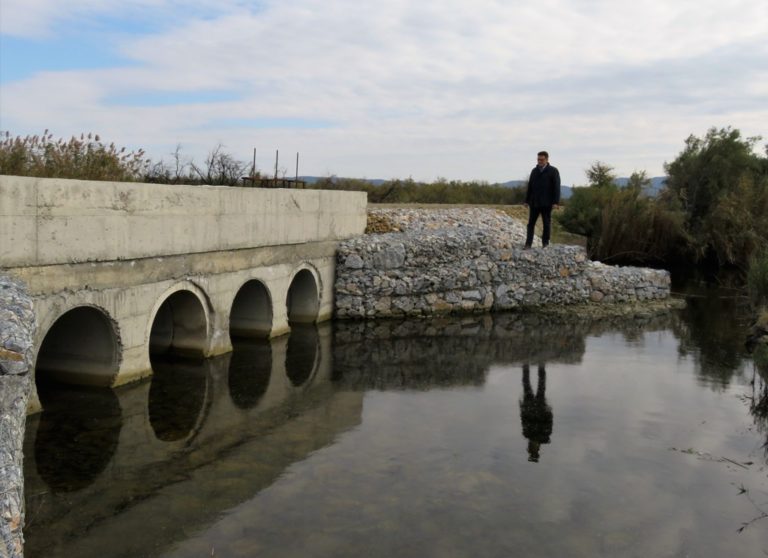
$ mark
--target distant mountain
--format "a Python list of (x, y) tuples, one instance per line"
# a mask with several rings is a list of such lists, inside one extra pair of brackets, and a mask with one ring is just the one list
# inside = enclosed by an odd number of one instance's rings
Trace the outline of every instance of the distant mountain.
[[(511, 180), (500, 184), (503, 186), (511, 188), (515, 188), (523, 186), (528, 182), (524, 180)], [(561, 185), (561, 199), (569, 199), (572, 194), (572, 187), (567, 185)]]
[[(644, 189), (644, 193), (650, 197), (654, 197), (658, 195), (661, 190), (662, 190), (666, 183), (667, 177), (666, 176), (662, 177), (652, 177), (650, 186)], [(624, 187), (628, 184), (629, 178), (627, 177), (621, 177), (616, 179), (615, 183), (620, 187)]]
[(524, 180), (512, 180), (499, 184), (502, 186), (513, 188), (519, 187), (524, 185), (528, 182)]

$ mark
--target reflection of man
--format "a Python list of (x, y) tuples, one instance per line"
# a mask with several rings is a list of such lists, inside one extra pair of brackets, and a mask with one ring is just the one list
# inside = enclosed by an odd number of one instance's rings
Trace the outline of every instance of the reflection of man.
[(520, 401), (520, 412), (523, 434), (528, 441), (528, 447), (529, 461), (538, 462), (540, 445), (550, 443), (550, 437), (553, 427), (553, 413), (545, 398), (546, 380), (546, 372), (543, 364), (538, 364), (538, 383), (536, 395), (533, 392), (530, 382), (529, 364), (525, 363), (523, 367), (523, 397)]

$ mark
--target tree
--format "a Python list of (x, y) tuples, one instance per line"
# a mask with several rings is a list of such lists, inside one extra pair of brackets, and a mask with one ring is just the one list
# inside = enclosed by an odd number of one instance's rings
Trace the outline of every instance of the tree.
[(607, 189), (616, 189), (616, 177), (613, 173), (614, 168), (603, 162), (599, 161), (595, 161), (585, 172), (590, 186)]
[(626, 188), (641, 193), (652, 184), (651, 180), (648, 176), (646, 171), (636, 171), (631, 174), (629, 178), (627, 183)]
[(569, 232), (582, 235), (587, 237), (587, 250), (589, 254), (593, 255), (601, 234), (603, 209), (607, 204), (610, 198), (619, 190), (615, 182), (616, 178), (613, 172), (613, 167), (597, 160), (585, 172), (589, 183), (589, 187), (578, 187), (573, 189), (571, 197), (562, 212), (557, 217), (563, 228)]
[(675, 160), (664, 165), (668, 176), (667, 187), (660, 199), (670, 207), (679, 207), (685, 213), (686, 227), (693, 239), (696, 261), (709, 261), (717, 265), (735, 265), (745, 269), (756, 246), (768, 240), (768, 216), (765, 212), (768, 194), (768, 158), (758, 155), (754, 149), (760, 137), (742, 138), (739, 130), (728, 127), (723, 129), (711, 128), (702, 139), (692, 135), (685, 140), (685, 147)]

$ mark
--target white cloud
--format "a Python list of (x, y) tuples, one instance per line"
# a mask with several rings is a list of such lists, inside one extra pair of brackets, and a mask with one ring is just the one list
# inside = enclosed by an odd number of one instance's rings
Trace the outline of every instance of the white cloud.
[[(8, 2), (14, 29), (42, 32), (62, 23), (104, 15), (150, 19), (172, 16), (158, 33), (115, 37), (120, 53), (132, 63), (121, 69), (42, 73), (2, 87), (2, 125), (18, 133), (49, 128), (64, 135), (92, 129), (115, 141), (143, 146), (173, 146), (179, 141), (198, 154), (221, 141), (237, 153), (249, 153), (251, 148), (301, 150), (307, 173), (333, 172), (345, 175), (474, 178), (504, 180), (525, 175), (538, 148), (549, 148), (568, 182), (583, 182), (583, 169), (596, 159), (607, 160), (623, 174), (642, 168), (658, 175), (663, 161), (673, 158), (689, 133), (703, 134), (709, 126), (733, 125), (749, 135), (764, 133), (768, 123), (764, 107), (768, 53), (763, 40), (768, 33), (768, 3), (751, 0), (725, 6), (717, 2), (620, 2), (547, 0), (536, 4), (498, 1), (368, 2), (299, 0), (269, 3), (150, 0), (125, 4), (80, 0), (64, 5), (36, 0), (26, 13), (15, 0)], [(175, 106), (115, 106), (113, 99), (160, 92), (231, 92), (233, 99)], [(327, 129), (233, 129), (218, 122), (262, 118), (331, 122)]]

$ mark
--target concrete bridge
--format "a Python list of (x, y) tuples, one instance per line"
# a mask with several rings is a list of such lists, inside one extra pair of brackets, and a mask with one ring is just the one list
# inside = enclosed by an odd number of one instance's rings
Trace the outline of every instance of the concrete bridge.
[[(115, 387), (152, 374), (150, 357), (172, 354), (207, 357), (231, 351), (233, 336), (273, 338), (289, 332), (293, 323), (313, 323), (329, 319), (333, 310), (333, 284), (336, 246), (340, 240), (363, 234), (366, 221), (366, 195), (360, 192), (267, 189), (99, 182), (0, 176), (0, 271), (25, 281), (33, 298), (37, 320), (35, 379), (77, 384)], [(42, 408), (36, 392), (30, 398), (31, 413)]]

